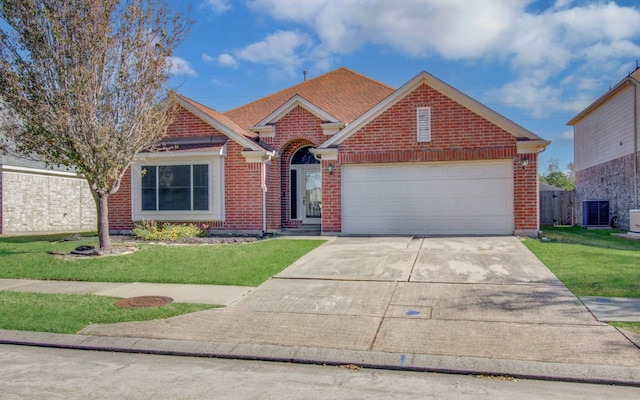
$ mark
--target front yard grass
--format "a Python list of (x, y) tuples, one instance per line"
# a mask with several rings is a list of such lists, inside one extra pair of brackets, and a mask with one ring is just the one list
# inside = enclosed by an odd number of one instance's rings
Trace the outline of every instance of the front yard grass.
[(552, 227), (543, 227), (543, 236), (549, 238), (548, 242), (530, 239), (525, 240), (524, 243), (576, 296), (630, 297), (640, 297), (640, 241), (622, 238), (614, 235), (623, 232), (612, 230), (590, 230), (577, 227), (566, 228)]
[(47, 332), (74, 334), (90, 324), (136, 321), (143, 321), (171, 317), (183, 314), (214, 308), (217, 306), (201, 304), (174, 303), (160, 307), (123, 309), (115, 306), (116, 298), (90, 295), (52, 294), (13, 292), (6, 292), (0, 291), (0, 329)]
[(97, 239), (93, 237), (85, 237), (78, 241), (68, 242), (58, 242), (59, 236), (52, 237), (14, 237), (0, 238), (0, 278), (86, 281), (107, 282), (140, 282), (163, 283), (207, 284), (250, 286), (257, 286), (275, 274), (281, 271), (303, 255), (325, 242), (324, 240), (293, 240), (289, 239), (265, 240), (249, 243), (194, 245), (170, 245), (135, 243), (139, 250), (133, 254), (116, 256), (89, 258), (70, 260), (52, 256), (48, 252), (68, 252), (81, 245), (97, 246)]
[[(97, 246), (97, 238), (88, 235), (78, 241), (62, 242), (57, 241), (66, 235), (49, 236), (11, 237), (0, 238), (0, 278), (86, 281), (206, 284), (257, 286), (292, 263), (303, 255), (325, 242), (324, 240), (266, 240), (249, 243), (193, 245), (167, 245), (143, 243), (135, 243), (139, 250), (133, 254), (95, 258), (69, 259), (52, 256), (49, 252), (67, 253), (81, 245)], [(149, 320), (170, 317), (217, 307), (212, 305), (175, 303), (156, 308), (120, 309), (113, 304), (119, 299), (101, 296), (12, 292), (0, 292), (0, 329), (64, 333), (75, 333), (91, 324)]]
[[(524, 243), (568, 288), (571, 292), (578, 296), (627, 297), (640, 298), (640, 240), (626, 239), (615, 235), (623, 232), (612, 230), (590, 230), (577, 227), (543, 227), (543, 236), (551, 240), (547, 242), (527, 238)], [(640, 333), (640, 323), (632, 322), (613, 322), (609, 324), (616, 327)]]

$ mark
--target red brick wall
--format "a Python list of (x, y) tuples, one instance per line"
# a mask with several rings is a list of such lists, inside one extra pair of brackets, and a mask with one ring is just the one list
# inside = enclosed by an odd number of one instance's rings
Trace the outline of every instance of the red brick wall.
[(262, 191), (261, 187), (262, 163), (247, 163), (241, 152), (243, 148), (238, 144), (230, 140), (227, 146), (227, 157), (225, 161), (225, 212), (226, 216), (224, 224), (220, 226), (221, 229), (236, 230), (262, 230)]
[[(341, 232), (340, 165), (352, 163), (387, 163), (461, 161), (502, 159), (516, 160), (517, 155), (516, 140), (512, 135), (426, 85), (422, 85), (367, 125), (340, 145), (334, 174), (330, 177), (326, 172), (326, 165), (332, 161), (323, 161), (323, 232)], [(521, 170), (519, 162), (514, 161), (514, 225), (516, 230), (537, 230), (537, 156), (528, 154), (529, 166), (526, 171)], [(431, 143), (417, 143), (416, 107), (431, 107)]]
[(110, 230), (129, 230), (133, 228), (133, 223), (131, 217), (132, 210), (131, 205), (131, 170), (128, 168), (123, 177), (118, 191), (110, 196), (108, 201), (109, 209), (109, 216)]
[[(538, 158), (537, 154), (525, 154), (517, 156), (514, 162), (514, 201), (515, 231), (537, 231), (539, 227), (539, 199), (538, 176)], [(521, 159), (524, 157), (528, 158), (528, 165), (526, 169), (522, 169)]]
[(169, 127), (167, 131), (167, 137), (183, 137), (204, 136), (223, 135), (219, 131), (200, 119), (184, 108), (180, 107), (173, 122)]
[[(322, 225), (321, 230), (325, 233), (338, 233), (342, 231), (342, 211), (341, 207), (342, 203), (341, 194), (341, 170), (340, 163), (333, 160), (322, 160)], [(334, 168), (333, 174), (329, 175), (328, 170), (329, 164), (333, 164)]]

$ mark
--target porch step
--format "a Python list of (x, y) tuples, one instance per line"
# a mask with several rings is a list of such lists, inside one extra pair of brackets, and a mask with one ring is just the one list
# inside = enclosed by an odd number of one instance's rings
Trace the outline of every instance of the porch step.
[(321, 236), (321, 224), (314, 224), (312, 225), (303, 225), (299, 227), (295, 228), (285, 228), (281, 230), (280, 234), (290, 236)]

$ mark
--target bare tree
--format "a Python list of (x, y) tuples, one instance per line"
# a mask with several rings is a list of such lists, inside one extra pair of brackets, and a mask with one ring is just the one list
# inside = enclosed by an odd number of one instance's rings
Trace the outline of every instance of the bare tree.
[(61, 165), (74, 168), (87, 179), (97, 205), (100, 251), (110, 250), (108, 208), (108, 197), (118, 190), (122, 177), (138, 153), (149, 148), (163, 136), (172, 119), (169, 82), (173, 51), (186, 36), (191, 21), (182, 14), (174, 13), (160, 0), (0, 0), (0, 87), (2, 126), (6, 133), (5, 152), (9, 143), (19, 152), (37, 157), (50, 165)]

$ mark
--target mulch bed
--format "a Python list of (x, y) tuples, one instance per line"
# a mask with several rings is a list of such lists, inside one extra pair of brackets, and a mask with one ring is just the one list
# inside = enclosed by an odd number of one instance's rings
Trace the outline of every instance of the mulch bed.
[(139, 243), (161, 244), (172, 245), (189, 245), (212, 244), (223, 244), (246, 243), (254, 242), (260, 240), (261, 238), (253, 236), (219, 236), (197, 237), (182, 238), (174, 241), (167, 240), (161, 241), (152, 241), (140, 240), (134, 236), (126, 235), (112, 235), (111, 238), (112, 243), (126, 243), (124, 244)]
[[(262, 239), (260, 237), (250, 236), (219, 236), (197, 237), (182, 238), (174, 241), (169, 240), (159, 241), (150, 241), (142, 240), (130, 235), (110, 235), (112, 247), (109, 251), (98, 251), (98, 249), (90, 246), (80, 246), (70, 253), (54, 252), (50, 252), (51, 255), (69, 260), (131, 254), (139, 249), (135, 245), (142, 244), (181, 245), (201, 245), (222, 244), (251, 243)], [(74, 241), (82, 239), (80, 235), (72, 235), (60, 240), (63, 241)]]

